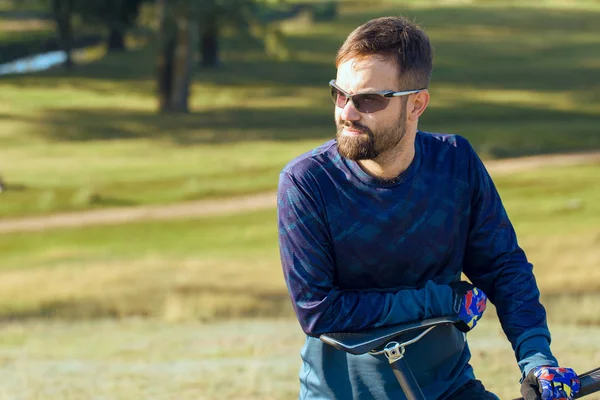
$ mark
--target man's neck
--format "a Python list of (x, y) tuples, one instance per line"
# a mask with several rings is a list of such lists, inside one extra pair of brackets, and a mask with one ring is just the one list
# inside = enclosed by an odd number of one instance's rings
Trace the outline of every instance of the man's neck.
[(370, 160), (359, 160), (358, 164), (365, 172), (374, 177), (379, 179), (386, 180), (394, 179), (408, 169), (414, 158), (415, 152), (414, 138), (405, 138), (395, 148), (379, 155), (376, 159)]

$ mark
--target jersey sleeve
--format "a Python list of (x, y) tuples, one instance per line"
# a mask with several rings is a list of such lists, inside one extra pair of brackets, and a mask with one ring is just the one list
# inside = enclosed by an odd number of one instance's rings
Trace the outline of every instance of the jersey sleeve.
[(390, 292), (375, 290), (343, 290), (336, 286), (335, 270), (344, 266), (336, 264), (331, 239), (327, 225), (326, 212), (319, 195), (319, 187), (304, 177), (297, 178), (285, 171), (280, 174), (278, 190), (278, 230), (281, 261), (285, 280), (294, 309), (301, 326), (307, 335), (316, 336), (328, 332), (352, 331), (418, 320), (427, 318), (454, 315), (453, 304), (453, 291), (446, 285), (439, 285), (429, 282), (422, 288)]
[(470, 230), (465, 251), (464, 272), (471, 282), (484, 291), (495, 306), (502, 328), (511, 344), (522, 373), (526, 375), (530, 369), (540, 365), (555, 366), (557, 362), (550, 350), (551, 339), (546, 320), (546, 312), (539, 299), (539, 290), (533, 272), (533, 267), (518, 244), (516, 234), (495, 186), (483, 164), (471, 146), (467, 143), (469, 151), (469, 183), (471, 190)]

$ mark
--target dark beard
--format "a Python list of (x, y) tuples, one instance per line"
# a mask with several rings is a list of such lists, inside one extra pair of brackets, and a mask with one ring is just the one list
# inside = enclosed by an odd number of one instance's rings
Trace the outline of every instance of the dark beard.
[[(344, 157), (353, 161), (373, 159), (378, 155), (375, 146), (375, 141), (373, 133), (369, 128), (352, 123), (338, 126), (336, 137), (339, 154)], [(346, 136), (342, 135), (342, 130), (346, 127), (361, 131), (364, 135), (356, 136)]]
[[(404, 113), (398, 117), (397, 125), (382, 129), (378, 132), (376, 140), (374, 133), (367, 127), (351, 122), (337, 121), (337, 132), (336, 136), (338, 151), (342, 156), (350, 160), (356, 161), (363, 160), (374, 160), (383, 153), (396, 147), (402, 140), (406, 133)], [(341, 131), (345, 128), (350, 128), (364, 133), (359, 136), (343, 136)]]

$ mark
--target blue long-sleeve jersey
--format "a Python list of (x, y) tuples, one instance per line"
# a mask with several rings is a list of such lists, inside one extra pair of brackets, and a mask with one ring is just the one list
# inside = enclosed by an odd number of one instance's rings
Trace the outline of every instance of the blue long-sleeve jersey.
[[(550, 335), (531, 265), (517, 242), (516, 235), (490, 176), (467, 140), (457, 135), (432, 134), (418, 131), (415, 142), (415, 156), (408, 169), (393, 182), (384, 182), (365, 173), (358, 164), (341, 156), (333, 140), (291, 161), (281, 172), (278, 191), (279, 244), (284, 275), (295, 312), (307, 339), (301, 352), (300, 395), (301, 399), (350, 398), (404, 398), (387, 360), (371, 355), (354, 356), (334, 349), (318, 340), (320, 333), (358, 330), (453, 314), (453, 292), (447, 284), (460, 279), (461, 271), (478, 287), (484, 291), (495, 306), (503, 329), (515, 352), (515, 356), (523, 374), (538, 365), (558, 365), (550, 350)], [(470, 353), (462, 333), (453, 327), (437, 328), (424, 339), (407, 349), (407, 359), (427, 398), (443, 398), (474, 377), (469, 361)]]

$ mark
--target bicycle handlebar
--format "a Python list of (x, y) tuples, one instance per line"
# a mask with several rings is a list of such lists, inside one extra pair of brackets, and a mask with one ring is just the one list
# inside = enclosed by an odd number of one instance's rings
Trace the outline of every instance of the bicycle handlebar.
[[(579, 393), (574, 397), (577, 399), (588, 395), (600, 391), (600, 368), (597, 368), (580, 375), (579, 375), (581, 387)], [(522, 396), (518, 398), (513, 400), (524, 400)]]

